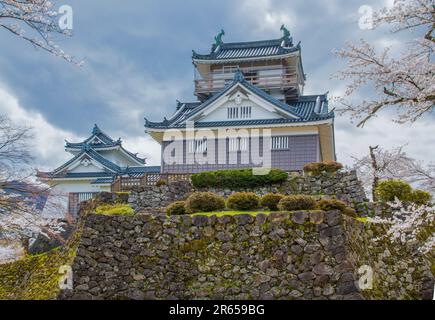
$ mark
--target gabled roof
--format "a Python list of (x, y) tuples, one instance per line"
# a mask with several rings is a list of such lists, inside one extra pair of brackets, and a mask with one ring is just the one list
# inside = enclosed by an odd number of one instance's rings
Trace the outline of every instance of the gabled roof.
[(224, 61), (241, 59), (264, 58), (282, 58), (300, 50), (300, 42), (295, 47), (290, 39), (285, 39), (279, 39), (247, 42), (221, 43), (219, 46), (213, 45), (210, 54), (199, 54), (194, 51), (192, 57), (193, 61), (204, 61), (204, 62), (212, 60), (217, 61), (221, 60)]
[(71, 143), (67, 141), (66, 142), (66, 147), (69, 148), (75, 148), (79, 149), (85, 144), (90, 144), (94, 146), (109, 146), (120, 145), (121, 143), (121, 139), (115, 140), (105, 133), (95, 124), (93, 128), (91, 136), (85, 140), (79, 143)]
[[(37, 177), (45, 179), (57, 179), (55, 178), (64, 179), (81, 179), (85, 178), (112, 179), (116, 176), (123, 176), (138, 177), (142, 176), (146, 173), (160, 173), (160, 166), (135, 166), (122, 168), (105, 158), (95, 151), (91, 145), (84, 144), (81, 150), (78, 154), (61, 166), (51, 172), (38, 172)], [(105, 172), (68, 172), (66, 169), (78, 161), (81, 161), (85, 156), (97, 162), (104, 167)]]
[(221, 92), (214, 95), (204, 102), (192, 108), (180, 107), (172, 117), (161, 122), (151, 122), (145, 118), (145, 128), (150, 129), (160, 129), (181, 128), (185, 128), (185, 121), (206, 108), (212, 103), (232, 90), (236, 86), (240, 84), (244, 87), (284, 112), (293, 116), (287, 119), (240, 120), (203, 122), (195, 122), (195, 127), (237, 126), (267, 124), (292, 123), (311, 122), (324, 120), (334, 118), (334, 113), (328, 111), (328, 104), (327, 95), (300, 96), (299, 99), (289, 104), (287, 104), (277, 99), (245, 80), (240, 70), (235, 72), (234, 80), (228, 85)]
[(94, 150), (109, 150), (118, 149), (120, 150), (134, 161), (140, 164), (145, 164), (145, 159), (139, 157), (135, 154), (123, 148), (121, 139), (115, 140), (105, 133), (95, 124), (90, 137), (83, 141), (78, 143), (71, 143), (66, 140), (65, 149), (69, 151), (79, 151), (86, 145), (91, 145)]
[(103, 157), (97, 152), (93, 149), (91, 145), (87, 144), (83, 144), (80, 152), (71, 159), (65, 163), (61, 166), (51, 172), (52, 175), (56, 175), (61, 173), (70, 166), (84, 157), (87, 156), (100, 164), (108, 170), (108, 172), (117, 173), (123, 172), (122, 171), (121, 167), (120, 167), (109, 160)]

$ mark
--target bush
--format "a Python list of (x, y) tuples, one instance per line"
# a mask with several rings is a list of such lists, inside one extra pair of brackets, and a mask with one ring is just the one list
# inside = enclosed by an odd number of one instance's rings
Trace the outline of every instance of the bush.
[(162, 186), (167, 185), (167, 184), (166, 180), (163, 179), (159, 179), (159, 181), (158, 179), (155, 185), (158, 187)]
[(170, 215), (182, 215), (186, 214), (186, 207), (185, 209), (186, 202), (184, 201), (177, 201), (167, 206), (166, 211), (167, 214)]
[(95, 209), (95, 213), (97, 214), (104, 215), (134, 215), (134, 211), (129, 204), (105, 204), (99, 206)]
[(255, 188), (284, 182), (288, 179), (288, 174), (282, 170), (278, 169), (271, 169), (266, 175), (253, 175), (252, 169), (238, 169), (234, 170), (229, 170), (211, 171), (198, 173), (191, 176), (191, 180), (194, 187), (199, 188), (216, 187), (234, 189)]
[(317, 207), (318, 209), (326, 211), (335, 210), (339, 210), (343, 212), (346, 209), (347, 205), (342, 201), (335, 199), (323, 199), (319, 201), (318, 200)]
[(272, 211), (277, 211), (278, 209), (278, 204), (280, 201), (284, 196), (285, 195), (273, 193), (270, 193), (265, 195), (261, 198), (260, 203), (261, 206), (269, 209)]
[(316, 205), (316, 202), (314, 198), (310, 196), (304, 195), (289, 195), (291, 196), (286, 196), (281, 199), (278, 205), (278, 208), (282, 211), (304, 210), (308, 210), (315, 209)]
[(408, 196), (407, 200), (410, 202), (414, 203), (417, 205), (425, 205), (429, 204), (432, 199), (432, 198), (431, 194), (425, 191), (416, 189), (418, 190), (416, 190), (412, 191)]
[(240, 192), (232, 194), (228, 198), (227, 203), (227, 207), (230, 209), (243, 211), (246, 210), (254, 210), (258, 208), (260, 199), (255, 193), (247, 192)]
[(206, 212), (217, 211), (225, 209), (225, 202), (224, 198), (213, 193), (209, 192), (195, 192), (187, 198), (185, 206), (187, 213)]
[(343, 211), (342, 209), (342, 213), (345, 215), (352, 217), (357, 217), (357, 212), (353, 208), (347, 207), (346, 208), (345, 207)]
[(305, 165), (303, 169), (304, 171), (313, 175), (319, 175), (323, 173), (334, 173), (343, 168), (343, 164), (333, 161), (325, 161), (323, 162), (316, 162), (310, 163)]
[(412, 190), (411, 186), (407, 183), (401, 180), (386, 180), (380, 182), (375, 190), (375, 192), (378, 197), (380, 201), (387, 202), (392, 202), (397, 198), (401, 201), (408, 201), (411, 196)]

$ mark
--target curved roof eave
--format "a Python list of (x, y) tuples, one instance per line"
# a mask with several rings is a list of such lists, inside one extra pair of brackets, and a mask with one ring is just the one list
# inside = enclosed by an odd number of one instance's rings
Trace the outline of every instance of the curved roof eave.
[(275, 60), (284, 59), (282, 58), (287, 58), (298, 55), (299, 51), (295, 51), (289, 53), (272, 56), (256, 57), (235, 58), (231, 59), (232, 58), (226, 59), (202, 59), (194, 58), (191, 60), (195, 63), (210, 64), (216, 64), (232, 62), (251, 61)]

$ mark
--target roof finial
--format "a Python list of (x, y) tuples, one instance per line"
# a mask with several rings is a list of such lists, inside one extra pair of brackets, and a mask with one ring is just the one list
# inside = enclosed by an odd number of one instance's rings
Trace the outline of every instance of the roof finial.
[(288, 44), (292, 45), (292, 40), (293, 40), (289, 31), (285, 26), (286, 25), (282, 24), (280, 29), (283, 33), (283, 35), (281, 39), (284, 41), (284, 44)]
[(225, 32), (222, 28), (220, 32), (217, 36), (214, 37), (215, 43), (215, 45), (216, 47), (222, 44), (223, 42), (222, 38), (225, 34)]
[(101, 132), (98, 126), (96, 125), (98, 124), (94, 124), (94, 127), (92, 133), (95, 135), (99, 134)]
[(238, 67), (234, 74), (234, 81), (236, 82), (240, 82), (244, 80), (245, 79), (243, 74), (241, 70)]

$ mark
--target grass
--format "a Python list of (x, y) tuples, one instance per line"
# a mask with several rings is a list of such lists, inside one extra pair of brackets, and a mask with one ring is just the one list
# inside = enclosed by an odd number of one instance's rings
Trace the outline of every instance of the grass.
[(253, 216), (255, 216), (259, 214), (269, 214), (272, 212), (270, 211), (218, 211), (214, 212), (200, 212), (193, 214), (190, 215), (193, 216), (216, 216), (218, 217), (228, 215), (230, 216), (247, 214)]
[(75, 247), (71, 250), (67, 250), (55, 249), (49, 252), (37, 255), (30, 255), (20, 260), (13, 262), (0, 265), (0, 300), (45, 300), (56, 299), (59, 292), (59, 281), (61, 277), (59, 270), (60, 266), (65, 265), (70, 265), (75, 254)]
[(95, 209), (95, 213), (101, 215), (134, 215), (134, 211), (129, 204), (105, 204), (99, 206)]

